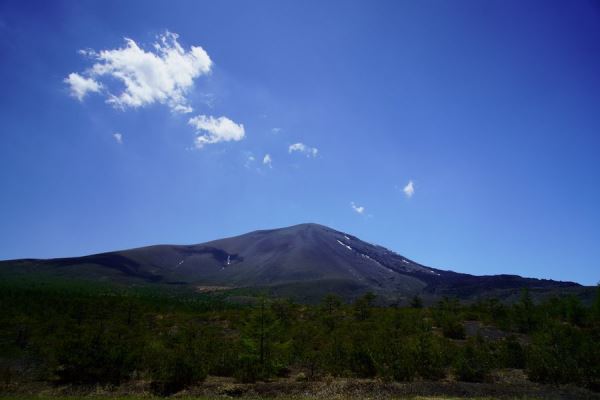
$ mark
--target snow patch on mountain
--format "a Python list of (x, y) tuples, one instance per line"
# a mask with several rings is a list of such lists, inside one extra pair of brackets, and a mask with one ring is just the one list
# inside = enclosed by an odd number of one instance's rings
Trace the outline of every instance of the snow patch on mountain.
[(350, 246), (344, 243), (339, 240), (337, 240), (338, 243), (343, 246), (347, 248), (348, 250), (353, 251), (353, 248)]

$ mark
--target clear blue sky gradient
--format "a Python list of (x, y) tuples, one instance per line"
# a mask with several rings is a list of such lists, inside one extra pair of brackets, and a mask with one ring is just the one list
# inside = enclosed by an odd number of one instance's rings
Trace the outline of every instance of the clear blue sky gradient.
[[(72, 256), (160, 243), (196, 243), (255, 230), (311, 222), (327, 225), (389, 248), (426, 265), (475, 274), (508, 273), (596, 284), (600, 278), (600, 3), (593, 1), (294, 1), (138, 1), (3, 1), (0, 5), (0, 258)], [(175, 115), (161, 104), (122, 111), (107, 105), (102, 97), (90, 95), (80, 102), (70, 96), (63, 79), (71, 72), (82, 71), (91, 64), (76, 52), (81, 49), (115, 49), (128, 37), (149, 50), (157, 35), (167, 30), (178, 33), (183, 47), (202, 46), (214, 62), (212, 75), (198, 78), (188, 97), (197, 114), (225, 115), (245, 126), (247, 136), (241, 141), (208, 145), (200, 150), (189, 150), (195, 135), (185, 116)], [(298, 142), (319, 148), (316, 159), (288, 153), (288, 145)], [(267, 152), (273, 159), (273, 169), (246, 160), (251, 153), (259, 162)], [(416, 193), (408, 199), (401, 189), (412, 179)], [(366, 208), (363, 214), (355, 213), (350, 202)], [(123, 133), (123, 144), (114, 141), (113, 132)], [(208, 95), (214, 100), (211, 107), (204, 100)]]

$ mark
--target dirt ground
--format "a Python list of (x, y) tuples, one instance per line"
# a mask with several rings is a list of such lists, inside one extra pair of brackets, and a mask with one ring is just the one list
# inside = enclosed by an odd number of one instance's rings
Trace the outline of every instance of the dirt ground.
[[(600, 393), (594, 393), (584, 389), (571, 386), (556, 386), (535, 384), (527, 380), (520, 370), (503, 370), (495, 374), (491, 382), (483, 383), (471, 383), (454, 381), (450, 379), (438, 382), (418, 381), (408, 383), (384, 382), (377, 380), (323, 378), (317, 381), (303, 381), (293, 377), (266, 382), (247, 384), (236, 383), (232, 378), (209, 377), (201, 384), (182, 391), (172, 396), (179, 398), (212, 399), (232, 398), (251, 399), (287, 399), (291, 400), (310, 399), (456, 399), (464, 398), (477, 399), (600, 399)], [(132, 399), (153, 397), (149, 383), (145, 381), (134, 381), (115, 387), (105, 387), (53, 386), (42, 383), (25, 383), (0, 386), (0, 398), (10, 399), (49, 398), (124, 398)]]

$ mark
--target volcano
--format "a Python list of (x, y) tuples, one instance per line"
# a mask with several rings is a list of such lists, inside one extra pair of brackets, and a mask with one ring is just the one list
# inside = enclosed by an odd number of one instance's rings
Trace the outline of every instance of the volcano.
[(365, 242), (354, 236), (319, 224), (307, 223), (279, 229), (259, 230), (238, 236), (192, 245), (159, 245), (71, 258), (10, 260), (0, 262), (0, 275), (41, 276), (63, 279), (76, 279), (129, 284), (173, 285), (204, 290), (247, 288), (266, 290), (273, 294), (293, 297), (303, 300), (316, 299), (328, 293), (335, 293), (345, 298), (353, 298), (369, 291), (389, 300), (402, 300), (417, 295), (427, 298), (450, 296), (467, 299), (485, 296), (508, 297), (517, 294), (523, 287), (540, 292), (575, 291), (582, 286), (577, 283), (528, 278), (512, 275), (477, 276), (428, 267), (381, 246)]

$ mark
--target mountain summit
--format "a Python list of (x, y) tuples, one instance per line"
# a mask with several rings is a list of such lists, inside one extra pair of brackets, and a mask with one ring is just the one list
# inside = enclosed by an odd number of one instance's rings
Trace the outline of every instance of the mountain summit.
[(202, 289), (219, 288), (263, 288), (278, 294), (304, 298), (319, 297), (331, 291), (349, 299), (369, 291), (391, 299), (401, 299), (419, 294), (426, 297), (453, 296), (468, 298), (483, 295), (510, 295), (525, 287), (542, 290), (566, 289), (580, 287), (577, 283), (525, 278), (513, 275), (475, 276), (427, 267), (383, 247), (365, 242), (352, 235), (318, 224), (308, 223), (279, 229), (261, 230), (237, 236), (194, 245), (159, 245), (79, 257), (42, 260), (32, 259), (4, 261), (0, 263), (0, 273), (40, 273), (60, 278), (96, 280), (113, 282), (163, 284), (191, 286)]

